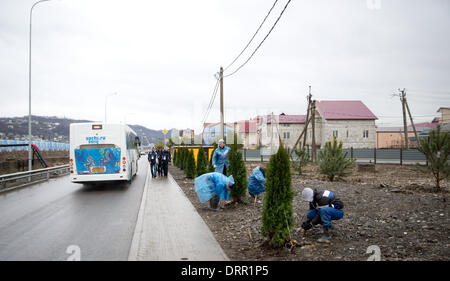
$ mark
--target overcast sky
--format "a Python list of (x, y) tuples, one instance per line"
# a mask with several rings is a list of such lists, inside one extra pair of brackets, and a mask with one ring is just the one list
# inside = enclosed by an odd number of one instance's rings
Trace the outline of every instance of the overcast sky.
[[(106, 95), (117, 92), (116, 96), (110, 96), (107, 103), (108, 121), (143, 125), (153, 129), (186, 128), (200, 129), (201, 121), (216, 83), (214, 76), (221, 66), (227, 66), (239, 53), (247, 43), (272, 5), (274, 0), (183, 0), (161, 1), (137, 0), (54, 0), (36, 5), (33, 14), (32, 79), (32, 114), (103, 121)], [(361, 100), (379, 117), (379, 126), (401, 125), (401, 104), (398, 97), (391, 97), (400, 88), (406, 88), (410, 107), (416, 121), (430, 121), (440, 106), (450, 106), (450, 1), (373, 0), (370, 6), (366, 0), (293, 0), (269, 37), (249, 63), (234, 75), (224, 79), (225, 121), (230, 122), (270, 113), (305, 114), (308, 85), (312, 86), (313, 97), (318, 100)], [(30, 8), (34, 1), (24, 0), (0, 0), (0, 117), (23, 116), (28, 114), (28, 45)], [(246, 60), (268, 31), (288, 0), (280, 0), (251, 46), (235, 64), (228, 69), (228, 74)], [(207, 122), (219, 122), (219, 100), (218, 95)]]

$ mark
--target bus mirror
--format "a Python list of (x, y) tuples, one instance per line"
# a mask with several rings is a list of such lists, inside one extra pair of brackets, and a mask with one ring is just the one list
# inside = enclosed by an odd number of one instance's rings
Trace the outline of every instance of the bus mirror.
[(136, 144), (139, 146), (141, 146), (141, 143), (139, 137), (136, 137)]

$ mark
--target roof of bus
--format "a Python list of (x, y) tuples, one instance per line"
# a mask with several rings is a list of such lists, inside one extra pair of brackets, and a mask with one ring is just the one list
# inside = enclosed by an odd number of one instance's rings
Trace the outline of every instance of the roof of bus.
[(136, 135), (138, 134), (132, 129), (132, 128), (127, 125), (118, 123), (107, 123), (107, 124), (100, 122), (84, 122), (82, 123), (71, 123), (70, 126), (73, 127), (88, 127), (93, 125), (112, 126), (117, 127), (121, 127), (125, 128), (125, 130), (129, 131)]

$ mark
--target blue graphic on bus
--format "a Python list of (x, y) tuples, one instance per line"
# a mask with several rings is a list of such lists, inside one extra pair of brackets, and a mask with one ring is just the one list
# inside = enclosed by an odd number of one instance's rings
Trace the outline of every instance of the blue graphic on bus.
[(111, 174), (120, 172), (120, 166), (121, 148), (91, 148), (89, 149), (75, 149), (75, 162), (77, 171), (79, 175), (90, 174)]

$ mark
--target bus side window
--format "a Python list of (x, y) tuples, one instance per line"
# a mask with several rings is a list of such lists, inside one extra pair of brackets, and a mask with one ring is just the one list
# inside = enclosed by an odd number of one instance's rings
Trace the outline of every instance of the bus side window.
[(132, 148), (131, 141), (131, 136), (128, 132), (127, 134), (126, 141), (127, 150)]

